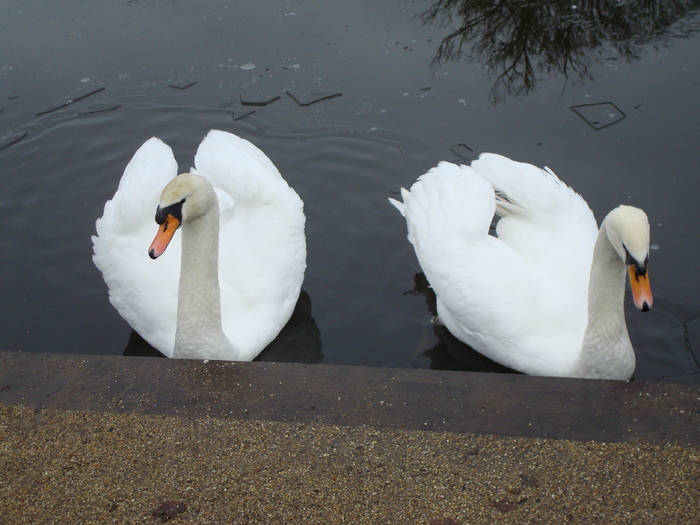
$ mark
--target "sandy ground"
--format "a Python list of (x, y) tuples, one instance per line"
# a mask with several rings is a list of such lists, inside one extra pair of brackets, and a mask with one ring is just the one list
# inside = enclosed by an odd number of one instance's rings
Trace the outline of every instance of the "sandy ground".
[(427, 524), (432, 525), (517, 523), (700, 524), (700, 451), (697, 447), (509, 437), (335, 425), (62, 410), (0, 405), (0, 524), (59, 523), (275, 523)]

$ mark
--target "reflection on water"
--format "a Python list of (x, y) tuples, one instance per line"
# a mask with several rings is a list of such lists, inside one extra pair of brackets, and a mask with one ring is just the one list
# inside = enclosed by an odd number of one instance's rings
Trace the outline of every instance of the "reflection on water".
[(515, 97), (523, 96), (535, 89), (538, 80), (562, 75), (566, 80), (579, 81), (592, 80), (591, 66), (607, 60), (623, 59), (628, 62), (639, 58), (643, 47), (650, 44), (663, 44), (673, 38), (683, 38), (697, 33), (700, 26), (700, 17), (696, 16), (700, 4), (697, 0), (612, 2), (556, 0), (491, 1), (487, 0), (437, 0), (420, 16), (424, 23), (435, 23), (443, 26), (460, 25), (443, 39), (433, 59), (434, 67), (448, 61), (467, 61), (481, 64), (490, 70), (495, 79), (491, 94), (492, 102), (498, 103), (510, 96)]
[[(292, 362), (299, 363), (317, 363), (323, 361), (322, 344), (320, 331), (311, 313), (312, 305), (308, 293), (302, 290), (292, 315), (289, 321), (274, 340), (256, 357), (256, 361)], [(163, 354), (149, 344), (136, 332), (132, 330), (123, 355), (130, 356), (165, 357)]]

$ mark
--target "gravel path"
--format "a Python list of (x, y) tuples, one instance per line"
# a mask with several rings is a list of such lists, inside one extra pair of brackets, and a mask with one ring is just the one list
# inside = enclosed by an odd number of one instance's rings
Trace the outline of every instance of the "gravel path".
[(297, 423), (47, 409), (0, 405), (0, 524), (59, 523), (186, 523), (421, 524), (435, 525), (513, 523), (640, 523), (700, 524), (700, 451), (697, 447), (504, 437), (443, 432)]

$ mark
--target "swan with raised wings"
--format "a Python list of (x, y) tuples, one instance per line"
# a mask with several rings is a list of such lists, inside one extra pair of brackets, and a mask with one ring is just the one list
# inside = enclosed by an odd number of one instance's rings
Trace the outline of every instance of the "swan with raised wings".
[[(592, 212), (582, 197), (558, 179), (554, 172), (494, 154), (482, 154), (470, 167), (443, 162), (418, 179), (409, 191), (401, 189), (403, 202), (389, 199), (406, 219), (409, 237), (421, 266), (437, 297), (438, 318), (453, 335), (494, 361), (518, 371), (533, 375), (618, 379), (628, 380), (635, 370), (635, 354), (629, 338), (624, 313), (625, 272), (629, 277), (635, 305), (644, 312), (653, 304), (648, 278), (649, 224), (646, 214), (638, 208), (623, 205), (611, 210), (598, 229)], [(495, 236), (488, 234), (495, 214), (499, 216)]]
[(200, 144), (191, 173), (177, 174), (177, 164), (170, 147), (157, 138), (151, 138), (142, 145), (126, 168), (115, 196), (106, 203), (103, 216), (96, 223), (97, 235), (93, 237), (94, 259), (109, 289), (110, 301), (124, 319), (148, 342), (168, 357), (251, 361), (275, 338), (290, 318), (300, 293), (306, 265), (305, 219), (302, 201), (265, 154), (248, 141), (227, 132), (212, 130)]

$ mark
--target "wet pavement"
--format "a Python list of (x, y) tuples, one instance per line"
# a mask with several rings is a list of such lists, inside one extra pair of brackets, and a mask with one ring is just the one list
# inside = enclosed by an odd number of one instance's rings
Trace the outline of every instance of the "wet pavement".
[(700, 387), (690, 384), (570, 380), (507, 375), (271, 363), (220, 363), (141, 358), (12, 353), (1, 353), (0, 358), (0, 522), (5, 523), (417, 523), (448, 525), (472, 523), (691, 523), (700, 522), (700, 431)]

